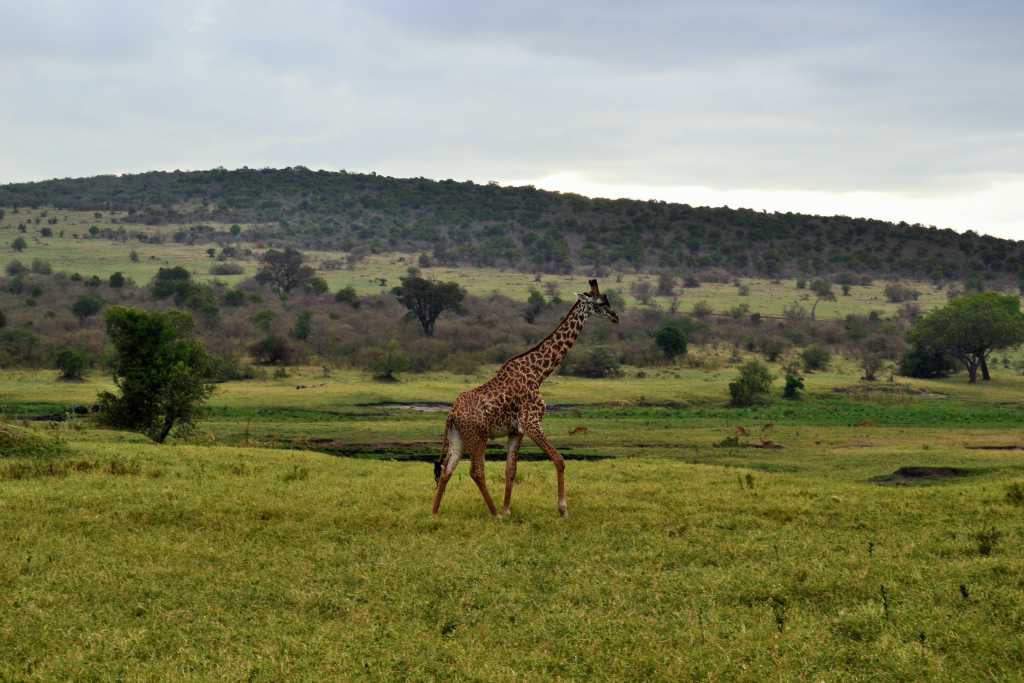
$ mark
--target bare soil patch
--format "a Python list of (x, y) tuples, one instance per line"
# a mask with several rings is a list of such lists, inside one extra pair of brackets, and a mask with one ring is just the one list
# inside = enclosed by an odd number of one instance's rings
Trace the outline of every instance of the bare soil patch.
[(871, 482), (880, 485), (908, 485), (932, 483), (938, 481), (968, 476), (972, 471), (962, 468), (946, 467), (916, 466), (900, 467), (892, 474), (871, 478)]

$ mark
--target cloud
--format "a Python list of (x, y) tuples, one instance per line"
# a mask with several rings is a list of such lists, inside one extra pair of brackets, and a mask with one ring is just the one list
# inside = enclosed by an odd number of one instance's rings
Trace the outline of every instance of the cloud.
[[(934, 3), (732, 2), (453, 2), (245, 3), (228, 0), (173, 2), (0, 3), (0, 23), (13, 28), (0, 46), (0, 123), (6, 139), (0, 150), (0, 181), (180, 167), (301, 165), (442, 178), (541, 179), (567, 171), (598, 187), (634, 187), (649, 194), (700, 187), (741, 197), (754, 190), (798, 203), (791, 209), (846, 213), (850, 197), (907, 197), (949, 211), (948, 197), (994, 197), (1024, 178), (1024, 92), (1015, 86), (1024, 76), (1024, 43), (1018, 36), (1024, 9), (1015, 3), (982, 2), (960, 7)], [(979, 198), (936, 224), (987, 230), (994, 214)]]

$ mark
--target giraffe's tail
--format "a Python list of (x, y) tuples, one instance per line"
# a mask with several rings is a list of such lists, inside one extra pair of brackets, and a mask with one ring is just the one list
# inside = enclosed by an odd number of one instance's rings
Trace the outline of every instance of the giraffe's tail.
[(434, 470), (435, 486), (440, 478), (444, 464), (449, 454), (450, 444), (450, 432), (453, 427), (453, 417), (450, 413), (446, 421), (444, 432), (442, 449), (439, 457), (434, 463)]

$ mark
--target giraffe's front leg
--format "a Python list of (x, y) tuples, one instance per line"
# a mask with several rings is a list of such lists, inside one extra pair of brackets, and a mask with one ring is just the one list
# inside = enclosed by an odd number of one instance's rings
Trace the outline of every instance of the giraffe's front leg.
[(523, 434), (517, 433), (509, 436), (507, 451), (507, 456), (505, 478), (505, 492), (501, 516), (506, 516), (510, 515), (510, 509), (513, 485), (516, 477), (518, 454), (523, 438)]

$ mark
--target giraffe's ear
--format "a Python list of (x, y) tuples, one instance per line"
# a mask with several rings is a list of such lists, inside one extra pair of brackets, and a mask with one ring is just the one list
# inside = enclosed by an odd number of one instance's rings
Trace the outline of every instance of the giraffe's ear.
[(600, 293), (597, 281), (596, 279), (590, 279), (589, 283), (591, 290), (590, 292), (591, 296), (598, 297), (600, 296)]

